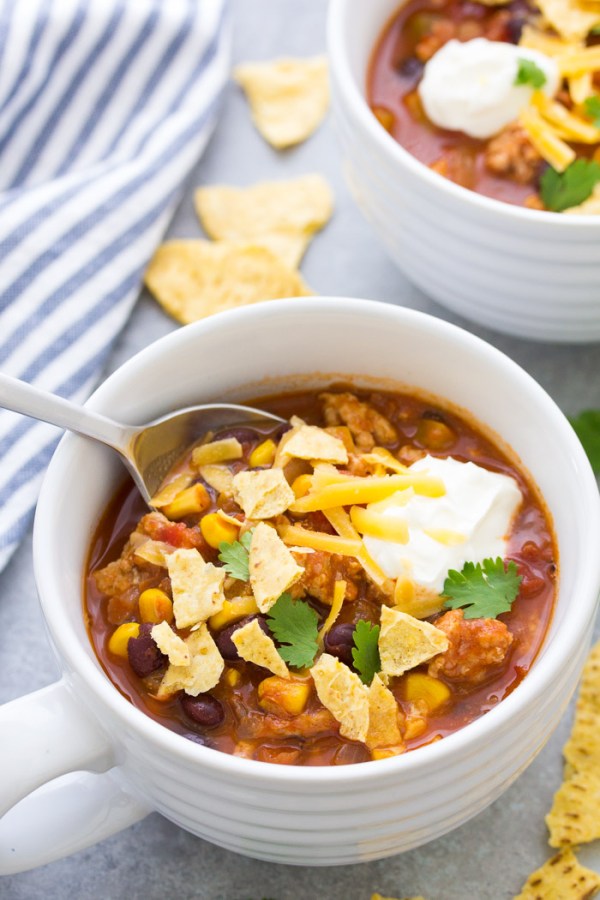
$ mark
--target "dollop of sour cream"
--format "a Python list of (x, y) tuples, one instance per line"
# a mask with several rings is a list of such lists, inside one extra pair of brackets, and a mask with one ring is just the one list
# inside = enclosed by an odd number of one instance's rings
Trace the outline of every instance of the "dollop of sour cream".
[(511, 44), (479, 38), (465, 42), (450, 40), (427, 62), (418, 90), (426, 114), (435, 125), (445, 129), (461, 131), (475, 138), (489, 138), (518, 117), (520, 110), (528, 104), (534, 88), (529, 84), (515, 85), (520, 59), (532, 60), (543, 72), (547, 80), (540, 90), (553, 97), (559, 86), (560, 78), (557, 63), (543, 53)]
[(436, 498), (411, 493), (405, 500), (406, 492), (400, 492), (389, 500), (366, 506), (380, 512), (382, 516), (404, 521), (408, 524), (409, 541), (404, 544), (365, 535), (363, 539), (368, 552), (389, 578), (408, 576), (424, 589), (441, 594), (448, 571), (452, 569), (461, 570), (466, 561), (481, 562), (487, 558), (505, 557), (507, 548), (506, 538), (515, 514), (522, 500), (522, 494), (515, 480), (509, 476), (489, 471), (471, 462), (463, 463), (452, 458), (441, 459), (427, 456), (410, 466), (410, 472), (425, 472), (442, 480), (447, 492)]

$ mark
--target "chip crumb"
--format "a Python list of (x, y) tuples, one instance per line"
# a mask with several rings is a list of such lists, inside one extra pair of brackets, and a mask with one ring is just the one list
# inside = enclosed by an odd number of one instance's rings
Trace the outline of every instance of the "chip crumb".
[(300, 424), (296, 425), (289, 434), (285, 442), (284, 453), (286, 460), (295, 458), (312, 461), (344, 465), (348, 463), (348, 453), (343, 443), (339, 438), (316, 426), (311, 426), (300, 420)]
[(282, 514), (295, 501), (295, 496), (284, 475), (280, 469), (257, 470), (242, 471), (236, 474), (233, 479), (234, 498), (249, 519), (266, 519)]
[(199, 473), (202, 479), (211, 487), (220, 493), (233, 495), (233, 473), (227, 466), (215, 464), (212, 464), (199, 467)]
[(401, 675), (405, 672), (443, 652), (448, 648), (448, 638), (444, 632), (429, 623), (390, 607), (383, 606), (381, 610), (381, 628), (379, 638), (379, 648), (383, 674), (390, 676)]
[(254, 619), (233, 632), (232, 640), (236, 647), (241, 658), (264, 668), (283, 678), (289, 678), (289, 671), (284, 661), (278, 652), (274, 641), (261, 628), (258, 620)]
[(258, 608), (262, 612), (267, 612), (284, 592), (304, 574), (304, 568), (298, 565), (291, 553), (273, 528), (260, 521), (257, 526), (253, 529), (249, 553), (249, 568), (250, 582)]
[(328, 109), (329, 97), (328, 64), (325, 55), (311, 58), (283, 58), (271, 61), (240, 64), (234, 69), (233, 77), (243, 89), (248, 99), (254, 124), (263, 137), (275, 148), (283, 149), (306, 140), (320, 125)]
[(169, 665), (157, 693), (158, 700), (165, 699), (180, 690), (192, 696), (209, 691), (218, 683), (224, 668), (224, 661), (206, 625), (202, 624), (200, 628), (189, 635), (185, 642), (188, 648), (191, 658), (190, 664), (186, 666)]
[(168, 658), (170, 663), (175, 666), (189, 666), (191, 659), (190, 651), (186, 643), (177, 635), (166, 621), (153, 625), (150, 633), (152, 638), (158, 647)]
[(348, 739), (365, 742), (369, 726), (369, 690), (361, 681), (358, 675), (352, 672), (348, 666), (330, 654), (323, 653), (310, 670), (320, 701), (340, 724), (340, 734)]
[(158, 248), (145, 273), (145, 284), (168, 314), (184, 325), (221, 311), (266, 300), (312, 295), (311, 291), (297, 272), (289, 267), (268, 249), (254, 243), (214, 242), (199, 240), (170, 240)]
[(181, 548), (168, 555), (167, 562), (173, 597), (173, 609), (177, 629), (186, 628), (205, 621), (221, 609), (225, 600), (223, 585), (226, 573), (225, 569), (206, 562), (196, 549)]
[(590, 900), (598, 891), (600, 887), (600, 876), (595, 872), (582, 866), (578, 861), (571, 847), (562, 850), (529, 876), (521, 891), (513, 900)]
[(370, 750), (391, 747), (397, 748), (398, 754), (404, 749), (400, 727), (400, 711), (394, 695), (384, 684), (379, 675), (375, 674), (369, 688), (369, 725), (365, 743)]

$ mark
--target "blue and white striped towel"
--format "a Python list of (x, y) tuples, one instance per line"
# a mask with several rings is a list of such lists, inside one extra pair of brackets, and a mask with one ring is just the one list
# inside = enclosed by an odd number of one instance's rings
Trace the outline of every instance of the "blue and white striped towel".
[[(229, 32), (225, 0), (0, 0), (0, 370), (78, 402), (87, 397), (100, 373), (114, 340), (137, 298), (143, 271), (173, 212), (183, 183), (209, 138), (228, 70)], [(30, 524), (41, 478), (58, 439), (55, 428), (0, 410), (0, 569), (5, 565)]]

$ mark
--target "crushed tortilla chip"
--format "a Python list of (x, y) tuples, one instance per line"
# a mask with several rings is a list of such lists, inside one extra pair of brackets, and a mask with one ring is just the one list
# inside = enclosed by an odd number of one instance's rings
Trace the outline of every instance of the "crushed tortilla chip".
[(399, 754), (404, 749), (399, 722), (399, 709), (395, 698), (391, 691), (384, 685), (379, 675), (375, 673), (369, 689), (369, 725), (365, 743), (369, 749), (373, 749), (385, 747), (397, 747)]
[(233, 474), (229, 468), (225, 466), (213, 464), (200, 467), (199, 473), (203, 480), (212, 488), (220, 493), (233, 494)]
[(311, 426), (303, 422), (292, 430), (290, 436), (285, 443), (285, 458), (295, 458), (337, 464), (346, 464), (348, 460), (348, 453), (344, 444), (340, 439), (316, 426)]
[(325, 55), (304, 59), (286, 58), (265, 62), (248, 63), (237, 66), (233, 73), (234, 78), (243, 89), (249, 102), (254, 123), (260, 133), (275, 148), (282, 149), (304, 141), (317, 129), (327, 112), (329, 101), (328, 67)]
[(206, 465), (213, 465), (232, 460), (240, 459), (243, 452), (242, 446), (235, 436), (218, 440), (214, 440), (196, 447), (192, 450), (192, 465), (198, 469)]
[(242, 471), (236, 474), (233, 479), (234, 498), (241, 507), (248, 518), (257, 519), (265, 519), (282, 514), (295, 501), (295, 496), (280, 468), (260, 470)]
[(379, 647), (382, 671), (386, 675), (401, 675), (406, 671), (430, 659), (448, 648), (448, 638), (444, 632), (427, 622), (419, 620), (410, 615), (386, 606), (381, 607), (381, 628), (379, 638)]
[(591, 900), (600, 887), (600, 875), (580, 865), (571, 848), (565, 848), (529, 876), (521, 892), (513, 900)]
[(175, 666), (189, 666), (191, 659), (189, 648), (185, 642), (177, 635), (166, 621), (153, 625), (150, 633), (152, 638), (162, 653), (167, 655), (170, 663)]
[(557, 33), (562, 38), (571, 42), (585, 39), (593, 27), (600, 23), (600, 11), (587, 8), (576, 0), (536, 0), (536, 4), (547, 22)]
[(181, 689), (192, 697), (210, 690), (218, 683), (224, 668), (224, 661), (206, 625), (204, 623), (198, 630), (189, 635), (185, 642), (191, 655), (191, 663), (187, 666), (179, 666), (169, 665), (157, 693), (157, 699), (165, 699)]
[(223, 591), (223, 584), (226, 574), (225, 569), (206, 562), (196, 549), (181, 548), (169, 555), (167, 562), (173, 597), (173, 610), (177, 628), (186, 628), (205, 621), (222, 608), (225, 598)]
[(349, 667), (332, 655), (323, 653), (310, 670), (320, 701), (331, 713), (340, 724), (340, 734), (350, 740), (365, 741), (369, 727), (369, 693), (367, 688), (361, 681), (358, 675), (351, 671)]
[(168, 556), (176, 549), (171, 545), (162, 541), (156, 541), (148, 538), (142, 540), (134, 545), (134, 556), (138, 559), (145, 561), (157, 566), (166, 567)]
[(177, 476), (154, 495), (151, 499), (151, 505), (157, 509), (167, 506), (173, 501), (178, 494), (189, 486), (193, 479), (192, 473), (183, 473)]
[(207, 234), (215, 240), (248, 241), (265, 247), (285, 261), (292, 269), (297, 267), (312, 236), (328, 222), (333, 210), (333, 196), (329, 185), (321, 175), (311, 174), (287, 180), (261, 182), (245, 188), (219, 185), (199, 188), (195, 194), (196, 211)]
[(291, 553), (273, 528), (260, 521), (257, 526), (253, 529), (249, 553), (249, 570), (250, 582), (258, 608), (262, 612), (268, 611), (281, 595), (285, 591), (304, 574), (304, 568), (298, 565)]
[(297, 272), (291, 269), (269, 250), (253, 243), (213, 242), (201, 240), (177, 240), (167, 242), (158, 248), (145, 274), (145, 284), (166, 311), (181, 323), (187, 324), (223, 310), (267, 300), (308, 295), (312, 293)]
[(284, 661), (278, 652), (274, 642), (261, 628), (258, 620), (254, 619), (234, 631), (231, 638), (237, 649), (238, 653), (242, 659), (260, 666), (283, 678), (289, 678), (289, 671)]

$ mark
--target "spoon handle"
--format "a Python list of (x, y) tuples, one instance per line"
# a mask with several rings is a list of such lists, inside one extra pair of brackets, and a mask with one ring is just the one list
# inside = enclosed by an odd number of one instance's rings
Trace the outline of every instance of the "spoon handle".
[(86, 436), (100, 441), (122, 452), (125, 441), (125, 427), (109, 419), (51, 393), (42, 390), (13, 377), (0, 372), (0, 406), (13, 411)]

